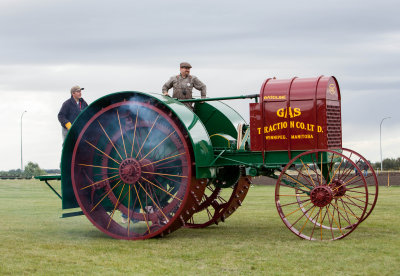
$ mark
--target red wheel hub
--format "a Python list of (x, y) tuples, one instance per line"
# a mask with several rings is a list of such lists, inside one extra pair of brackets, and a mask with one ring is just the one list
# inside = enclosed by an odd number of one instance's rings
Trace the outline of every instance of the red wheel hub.
[(122, 161), (119, 167), (119, 173), (120, 177), (124, 183), (128, 184), (132, 184), (136, 183), (139, 179), (141, 175), (141, 171), (142, 172), (140, 163), (135, 159), (133, 158), (129, 158)]
[(317, 186), (312, 190), (310, 195), (311, 201), (314, 205), (319, 207), (323, 207), (327, 205), (331, 202), (333, 198), (333, 194), (331, 190), (328, 186)]
[(340, 197), (344, 196), (347, 190), (345, 186), (343, 181), (338, 179), (334, 179), (330, 185), (335, 197)]

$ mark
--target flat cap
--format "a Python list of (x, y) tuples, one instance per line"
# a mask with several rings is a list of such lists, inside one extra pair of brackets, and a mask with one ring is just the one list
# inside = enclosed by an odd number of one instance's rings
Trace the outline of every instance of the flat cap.
[(73, 86), (70, 91), (72, 93), (83, 90), (85, 89), (80, 87), (81, 86), (75, 85), (77, 86)]
[(184, 67), (192, 68), (192, 66), (187, 62), (184, 62), (180, 63), (180, 66), (181, 68)]

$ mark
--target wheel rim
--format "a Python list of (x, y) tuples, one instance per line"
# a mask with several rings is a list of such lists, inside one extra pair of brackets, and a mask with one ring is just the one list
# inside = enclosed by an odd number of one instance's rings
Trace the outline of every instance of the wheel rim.
[(247, 194), (250, 184), (250, 178), (241, 176), (236, 184), (231, 188), (220, 189), (220, 187), (216, 187), (212, 181), (206, 188), (199, 207), (185, 225), (185, 227), (192, 228), (203, 228), (213, 224), (217, 224), (221, 221), (223, 222), (239, 208)]
[(368, 160), (358, 153), (352, 150), (343, 147), (341, 153), (346, 156), (350, 159), (358, 166), (360, 166), (359, 163), (367, 165), (368, 169), (368, 174), (363, 176), (367, 182), (368, 188), (368, 203), (366, 213), (363, 218), (363, 221), (371, 214), (376, 204), (378, 198), (379, 188), (377, 177), (374, 170)]
[[(71, 167), (72, 184), (78, 203), (87, 217), (95, 226), (108, 235), (120, 239), (144, 239), (169, 233), (183, 225), (193, 212), (196, 197), (200, 198), (203, 193), (199, 183), (192, 174), (192, 161), (190, 145), (177, 120), (160, 105), (147, 102), (122, 101), (105, 107), (92, 116), (84, 126), (79, 135), (73, 151)], [(129, 218), (126, 223), (121, 223), (121, 213)]]
[(278, 212), (285, 225), (295, 234), (303, 239), (314, 240), (333, 240), (340, 239), (350, 234), (362, 221), (366, 214), (368, 203), (368, 190), (365, 178), (361, 175), (354, 174), (354, 169), (359, 170), (357, 165), (343, 154), (330, 150), (313, 150), (299, 155), (294, 158), (286, 165), (278, 179), (275, 192), (275, 199)]

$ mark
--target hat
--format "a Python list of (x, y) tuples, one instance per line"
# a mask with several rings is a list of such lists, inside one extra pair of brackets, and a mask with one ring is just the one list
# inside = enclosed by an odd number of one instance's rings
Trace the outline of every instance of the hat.
[(181, 63), (180, 64), (181, 69), (183, 67), (193, 68), (192, 67), (189, 63), (185, 62), (183, 62)]
[(76, 86), (73, 86), (70, 91), (71, 93), (71, 94), (78, 91), (84, 90), (84, 88), (80, 88), (77, 84)]

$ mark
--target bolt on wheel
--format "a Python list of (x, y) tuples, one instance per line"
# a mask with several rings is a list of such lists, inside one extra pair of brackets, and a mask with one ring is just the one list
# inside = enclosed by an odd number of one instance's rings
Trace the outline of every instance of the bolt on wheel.
[(368, 188), (364, 175), (355, 173), (359, 168), (350, 158), (338, 152), (330, 150), (312, 150), (298, 155), (289, 162), (282, 171), (276, 184), (275, 197), (276, 204), (279, 215), (286, 226), (295, 234), (303, 239), (314, 240), (333, 240), (340, 239), (350, 234), (362, 221), (368, 208)]

